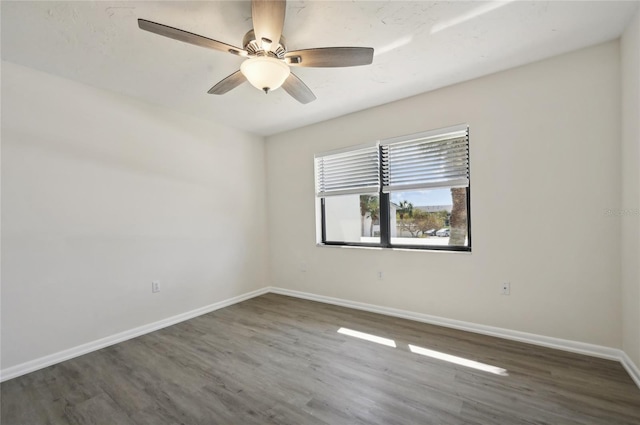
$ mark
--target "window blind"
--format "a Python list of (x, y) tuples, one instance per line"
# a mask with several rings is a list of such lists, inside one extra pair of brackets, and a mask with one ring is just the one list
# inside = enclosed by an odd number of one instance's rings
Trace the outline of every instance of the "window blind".
[(465, 187), (469, 186), (469, 156), (468, 129), (466, 125), (458, 126), (381, 141), (382, 175), (382, 189), (386, 194), (392, 191), (436, 188)]
[(324, 153), (315, 156), (316, 196), (321, 197), (350, 194), (369, 194), (378, 193), (380, 189), (380, 161), (379, 148), (377, 144), (358, 148), (348, 148), (347, 150)]

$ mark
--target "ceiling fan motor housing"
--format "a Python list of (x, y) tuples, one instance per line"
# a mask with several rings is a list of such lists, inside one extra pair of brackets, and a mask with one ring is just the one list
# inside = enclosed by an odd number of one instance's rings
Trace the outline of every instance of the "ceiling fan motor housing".
[[(260, 44), (256, 38), (255, 33), (253, 29), (250, 29), (245, 35), (243, 39), (243, 46), (250, 56), (269, 56), (280, 59), (284, 59), (284, 55), (287, 53), (285, 36), (281, 36), (278, 44), (274, 49), (272, 45), (269, 51), (265, 51), (261, 42)], [(264, 40), (267, 42), (272, 42), (269, 40)]]

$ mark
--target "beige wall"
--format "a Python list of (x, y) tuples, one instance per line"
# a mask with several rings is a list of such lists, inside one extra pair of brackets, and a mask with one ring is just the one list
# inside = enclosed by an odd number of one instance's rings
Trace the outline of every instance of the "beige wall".
[[(9, 63), (2, 62), (2, 369), (124, 331), (266, 286), (266, 220), (264, 214), (265, 196), (264, 139), (144, 104), (128, 98)], [(151, 280), (161, 281), (161, 293), (151, 294)]]
[[(620, 206), (620, 60), (619, 42), (615, 41), (267, 138), (267, 148), (270, 273), (271, 285), (555, 337), (621, 348), (620, 237), (619, 220), (605, 213)], [(471, 197), (473, 248), (472, 254), (315, 247), (313, 153), (400, 135), (465, 123), (470, 125), (472, 193)], [(500, 283), (511, 281), (511, 296), (500, 296)], [(383, 280), (377, 280), (377, 271), (383, 271)]]
[(622, 228), (622, 289), (623, 311), (623, 349), (640, 369), (640, 212), (640, 133), (640, 10), (635, 16), (621, 39), (622, 103), (622, 208), (620, 217)]

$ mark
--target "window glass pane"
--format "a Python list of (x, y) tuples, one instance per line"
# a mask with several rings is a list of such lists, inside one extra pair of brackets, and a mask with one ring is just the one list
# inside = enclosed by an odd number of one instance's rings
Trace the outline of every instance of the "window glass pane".
[(392, 245), (441, 246), (469, 246), (468, 240), (467, 205), (467, 188), (444, 188), (442, 189), (422, 190), (395, 192), (390, 192), (390, 206), (391, 232), (390, 239)]
[(325, 198), (325, 221), (326, 241), (331, 242), (374, 243), (380, 243), (379, 202), (379, 195), (356, 195), (333, 196)]

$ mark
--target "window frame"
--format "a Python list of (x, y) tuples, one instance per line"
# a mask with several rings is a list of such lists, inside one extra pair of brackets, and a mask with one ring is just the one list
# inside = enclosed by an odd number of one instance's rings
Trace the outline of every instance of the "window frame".
[[(390, 194), (383, 191), (382, 183), (378, 192), (380, 209), (380, 243), (375, 243), (354, 242), (338, 241), (327, 241), (326, 236), (326, 218), (325, 201), (326, 197), (319, 197), (320, 221), (320, 236), (318, 246), (339, 246), (372, 248), (414, 250), (429, 251), (471, 252), (472, 248), (471, 219), (471, 205), (470, 152), (468, 169), (469, 177), (469, 182), (466, 188), (467, 234), (467, 239), (468, 243), (466, 246), (436, 245), (391, 244)], [(383, 175), (382, 148), (382, 144), (378, 144), (378, 150), (381, 180)], [(412, 137), (411, 134), (405, 137)], [(469, 130), (467, 125), (467, 135)], [(355, 150), (359, 146), (354, 146)], [(436, 132), (440, 130), (433, 130)]]

